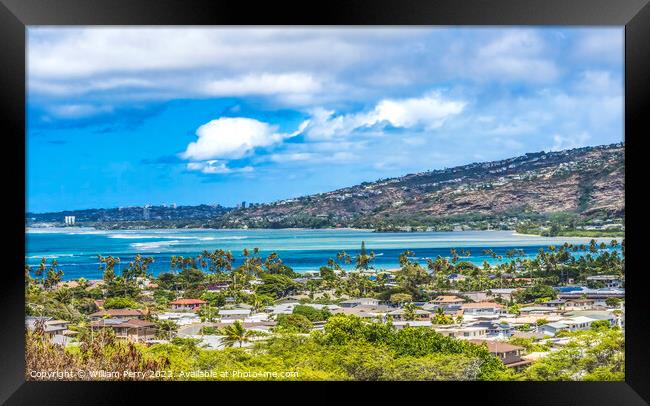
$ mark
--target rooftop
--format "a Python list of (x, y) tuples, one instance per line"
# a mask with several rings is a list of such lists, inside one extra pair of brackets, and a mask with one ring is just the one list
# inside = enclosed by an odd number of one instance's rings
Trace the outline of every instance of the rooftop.
[(198, 299), (179, 299), (174, 301), (170, 302), (170, 304), (175, 305), (186, 305), (203, 304), (207, 303), (206, 301)]

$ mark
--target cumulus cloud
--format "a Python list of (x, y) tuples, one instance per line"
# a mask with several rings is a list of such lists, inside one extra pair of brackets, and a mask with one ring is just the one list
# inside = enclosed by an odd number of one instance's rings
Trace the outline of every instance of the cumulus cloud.
[(199, 127), (196, 132), (197, 141), (190, 143), (181, 155), (183, 159), (199, 161), (217, 158), (224, 159), (235, 159), (243, 157), (258, 147), (267, 147), (299, 134), (304, 125), (297, 132), (286, 134), (278, 132), (277, 127), (254, 119), (241, 117), (223, 117), (209, 122)]

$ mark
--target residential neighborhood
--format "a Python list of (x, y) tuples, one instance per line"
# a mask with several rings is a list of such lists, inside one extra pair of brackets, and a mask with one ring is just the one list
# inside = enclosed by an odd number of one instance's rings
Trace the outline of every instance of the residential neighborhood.
[[(369, 326), (384, 325), (396, 334), (413, 329), (484, 348), (506, 368), (520, 374), (559, 351), (564, 351), (572, 335), (610, 329), (623, 332), (625, 324), (624, 275), (586, 275), (577, 273), (573, 278), (563, 274), (555, 285), (547, 285), (548, 281), (558, 277), (546, 276), (547, 269), (530, 272), (536, 263), (523, 260), (481, 269), (466, 262), (441, 258), (429, 262), (428, 271), (404, 255), (402, 268), (382, 270), (371, 268), (372, 256), (363, 248), (354, 261), (361, 266), (346, 271), (332, 260), (333, 267), (323, 267), (317, 272), (294, 273), (274, 255), (263, 261), (260, 256), (252, 256), (236, 269), (216, 275), (206, 275), (194, 267), (193, 259), (176, 259), (181, 265), (181, 273), (152, 276), (146, 274), (146, 259), (141, 257), (130, 267), (141, 271), (132, 284), (123, 276), (115, 276), (111, 268), (112, 260), (104, 259), (107, 278), (100, 280), (82, 280), (51, 283), (46, 280), (30, 279), (28, 305), (32, 312), (26, 316), (27, 331), (40, 331), (46, 341), (69, 347), (77, 346), (89, 338), (108, 330), (116, 339), (153, 349), (163, 345), (179, 345), (180, 340), (192, 340), (193, 344), (206, 350), (223, 350), (233, 346), (250, 350), (290, 335), (309, 337), (332, 333), (332, 321), (357, 320)], [(66, 319), (36, 303), (44, 295), (67, 298), (69, 305), (85, 303), (91, 311)], [(210, 257), (213, 262), (221, 261), (226, 252), (216, 252)], [(563, 270), (574, 269), (579, 272), (579, 263), (568, 262)], [(459, 272), (465, 272), (466, 280), (447, 278)], [(617, 257), (611, 259), (609, 252), (602, 252), (598, 260), (605, 257), (616, 264)], [(488, 284), (488, 289), (477, 290), (475, 282)], [(183, 278), (190, 275), (195, 281), (189, 285)], [(519, 275), (503, 279), (503, 273)], [(124, 291), (134, 292), (126, 295), (114, 293)], [(561, 255), (550, 250), (549, 255)]]

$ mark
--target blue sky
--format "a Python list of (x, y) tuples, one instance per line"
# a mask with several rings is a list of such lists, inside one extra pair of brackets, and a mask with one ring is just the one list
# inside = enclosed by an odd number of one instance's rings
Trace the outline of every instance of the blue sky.
[(475, 162), (500, 159), (529, 152), (614, 143), (623, 140), (623, 28), (443, 28), (132, 28), (31, 27), (28, 31), (27, 210), (33, 212), (156, 204), (218, 204), (232, 206), (241, 201), (265, 202), (336, 189), (366, 181)]

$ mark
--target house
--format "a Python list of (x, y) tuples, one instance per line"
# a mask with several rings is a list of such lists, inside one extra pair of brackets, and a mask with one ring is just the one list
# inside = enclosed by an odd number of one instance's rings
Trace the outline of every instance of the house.
[(394, 328), (398, 329), (398, 330), (403, 328), (406, 327), (432, 327), (432, 323), (431, 321), (427, 319), (428, 320), (401, 320), (395, 321), (392, 323)]
[(464, 315), (479, 316), (496, 316), (500, 314), (504, 313), (504, 309), (502, 305), (492, 302), (480, 302), (478, 303), (465, 303), (461, 305)]
[(440, 307), (446, 315), (452, 315), (456, 316), (458, 313), (462, 313), (461, 306), (463, 305), (459, 303), (455, 304), (438, 304), (430, 302), (425, 304), (420, 308), (428, 311), (433, 312), (437, 311)]
[(222, 291), (227, 290), (230, 284), (231, 283), (225, 282), (221, 282), (219, 283), (210, 283), (206, 285), (206, 291), (209, 292), (214, 293)]
[(65, 334), (65, 333), (70, 322), (63, 320), (56, 320), (50, 317), (35, 317), (29, 316), (25, 318), (25, 327), (29, 330), (35, 330), (36, 326), (42, 322), (43, 332), (45, 336), (51, 339), (56, 336)]
[(144, 315), (141, 310), (135, 309), (106, 309), (90, 314), (89, 316), (92, 321), (98, 320), (106, 318), (127, 320), (128, 319), (143, 319)]
[(178, 299), (169, 303), (172, 310), (181, 311), (194, 311), (207, 303), (206, 301), (198, 299)]
[(567, 325), (569, 331), (586, 330), (590, 328), (592, 323), (597, 320), (589, 317), (581, 316), (572, 317), (563, 319), (560, 322)]
[(456, 274), (451, 274), (446, 278), (451, 282), (457, 282), (466, 280), (467, 278), (466, 276), (461, 274), (455, 273)]
[(567, 301), (566, 299), (553, 299), (555, 300), (551, 300), (544, 302), (540, 303), (540, 306), (551, 308), (555, 309), (560, 310), (564, 309), (564, 306)]
[(174, 322), (180, 326), (192, 324), (196, 323), (200, 323), (200, 318), (197, 314), (193, 313), (183, 312), (168, 312), (166, 313), (158, 314), (158, 320), (169, 320)]
[[(425, 310), (419, 309), (414, 309), (414, 320), (426, 320), (430, 319), (431, 313)], [(405, 314), (407, 313), (405, 309), (397, 309), (386, 314), (387, 316), (391, 316), (394, 320), (405, 320)]]
[(374, 319), (384, 319), (387, 313), (391, 311), (391, 308), (384, 306), (378, 306), (361, 305), (353, 307), (341, 307), (332, 311), (333, 314), (340, 314), (355, 315), (359, 317)]
[(498, 288), (494, 289), (490, 289), (489, 291), (492, 295), (492, 296), (500, 298), (506, 301), (510, 301), (512, 297), (512, 294), (518, 289), (512, 288)]
[(374, 298), (359, 298), (355, 299), (352, 299), (343, 301), (339, 303), (339, 306), (346, 308), (349, 308), (358, 306), (362, 305), (367, 306), (378, 306), (379, 304), (379, 300)]
[(526, 306), (519, 309), (520, 313), (524, 315), (544, 315), (553, 314), (558, 312), (558, 310), (552, 307), (543, 306), (539, 305), (535, 305), (531, 306)]
[(501, 338), (506, 339), (514, 334), (515, 330), (512, 326), (506, 323), (503, 323), (490, 320), (483, 320), (471, 324), (472, 327), (480, 327), (487, 328), (487, 336), (494, 338)]
[(568, 325), (561, 322), (555, 322), (551, 323), (548, 323), (544, 325), (538, 327), (538, 331), (549, 335), (555, 335), (559, 332), (564, 330), (568, 330)]
[(575, 310), (590, 310), (594, 308), (595, 300), (591, 299), (572, 299), (566, 301), (564, 305), (564, 309), (568, 311)]
[(90, 326), (93, 331), (102, 330), (100, 329), (108, 328), (113, 330), (118, 338), (126, 339), (137, 342), (154, 339), (155, 337), (156, 328), (154, 323), (138, 319), (130, 319), (126, 320), (122, 319), (102, 319), (91, 322)]
[(617, 288), (621, 287), (621, 278), (616, 275), (593, 275), (586, 278), (587, 282), (590, 283), (590, 282), (594, 284), (601, 285), (606, 288)]
[(237, 309), (219, 309), (219, 315), (222, 321), (229, 320), (243, 320), (251, 315), (251, 309), (246, 309), (241, 308)]
[(441, 334), (446, 336), (451, 337), (462, 339), (474, 339), (483, 338), (487, 337), (488, 329), (484, 327), (466, 326), (467, 327), (447, 326), (435, 327), (435, 331)]
[(523, 347), (513, 345), (506, 342), (502, 342), (495, 340), (468, 340), (471, 342), (478, 345), (483, 345), (487, 346), (489, 352), (500, 359), (506, 367), (513, 368), (519, 368), (530, 364), (532, 361), (521, 359), (521, 352)]
[(465, 300), (457, 296), (449, 295), (442, 295), (444, 296), (439, 296), (430, 302), (434, 304), (444, 307), (451, 305), (459, 305), (465, 302)]

